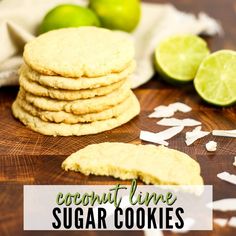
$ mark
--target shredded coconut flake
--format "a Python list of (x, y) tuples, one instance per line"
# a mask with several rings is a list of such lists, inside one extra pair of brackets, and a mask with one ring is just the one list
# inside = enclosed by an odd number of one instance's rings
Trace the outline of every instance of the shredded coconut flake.
[(236, 186), (236, 175), (232, 174), (230, 174), (227, 172), (224, 172), (217, 174), (217, 177), (222, 180), (223, 180), (232, 184), (235, 184)]
[(212, 134), (215, 136), (230, 137), (236, 138), (236, 130), (214, 130), (213, 129)]
[(214, 221), (214, 223), (222, 227), (226, 226), (228, 220), (224, 218), (216, 218), (212, 221)]
[(183, 126), (175, 126), (177, 127), (173, 127), (165, 130), (158, 133), (155, 133), (159, 136), (160, 140), (162, 138), (163, 140), (167, 140), (175, 136), (181, 132), (184, 128)]
[(164, 110), (169, 106), (161, 105), (156, 107), (153, 109), (156, 111), (163, 111)]
[(184, 113), (188, 112), (192, 110), (192, 108), (185, 104), (184, 103), (176, 102), (177, 103), (173, 103), (167, 106), (162, 105), (155, 108), (153, 113), (149, 115), (149, 118), (168, 118), (173, 116), (175, 112), (179, 111)]
[(162, 108), (162, 105), (160, 109), (160, 107), (153, 112), (153, 113), (149, 115), (149, 118), (166, 118), (170, 117), (174, 115), (174, 111), (173, 109), (168, 107)]
[(167, 126), (196, 126), (201, 125), (201, 122), (198, 121), (193, 119), (184, 119), (180, 120), (182, 119), (170, 118), (165, 118), (157, 122), (158, 125)]
[(197, 127), (193, 130), (190, 132), (186, 132), (186, 138), (185, 142), (187, 145), (188, 146), (192, 144), (197, 140), (203, 137), (208, 135), (211, 132), (201, 131), (201, 126), (199, 126)]
[(140, 139), (142, 140), (151, 142), (156, 143), (163, 145), (168, 146), (168, 142), (164, 141), (173, 137), (182, 131), (184, 128), (183, 126), (179, 126), (177, 127), (173, 127), (157, 133), (150, 132), (148, 131), (141, 131), (140, 135)]
[(200, 131), (201, 131), (201, 126), (199, 126), (195, 128), (190, 132), (186, 132), (185, 137), (186, 135), (186, 139), (189, 139), (195, 137), (195, 134)]
[(193, 109), (191, 107), (185, 104), (180, 102), (175, 102), (177, 103), (173, 103), (168, 106), (174, 109), (174, 111), (179, 111), (185, 113), (189, 112)]
[(233, 164), (236, 168), (236, 156), (234, 158), (234, 162)]
[(231, 217), (228, 223), (228, 226), (232, 227), (236, 227), (236, 217)]
[(207, 145), (205, 145), (208, 152), (212, 152), (216, 151), (217, 147), (217, 143), (214, 141), (209, 141), (209, 142), (205, 144)]
[(144, 141), (150, 142), (166, 146), (170, 145), (169, 144), (169, 143), (161, 139), (158, 139), (160, 138), (156, 135), (157, 134), (152, 132), (146, 131), (141, 131), (140, 134), (140, 139)]
[(161, 230), (157, 229), (153, 230), (145, 230), (144, 233), (145, 236), (164, 236), (163, 232)]
[(236, 211), (236, 198), (227, 198), (229, 199), (224, 199), (218, 200), (208, 204), (207, 206), (212, 209), (215, 210), (224, 212), (227, 211)]

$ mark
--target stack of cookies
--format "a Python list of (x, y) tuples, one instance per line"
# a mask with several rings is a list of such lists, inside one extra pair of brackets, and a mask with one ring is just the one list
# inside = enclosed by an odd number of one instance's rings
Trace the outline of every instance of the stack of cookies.
[(45, 135), (62, 136), (94, 134), (115, 128), (127, 122), (137, 115), (140, 111), (140, 106), (137, 99), (130, 89), (129, 77), (133, 72), (135, 67), (134, 56), (134, 48), (132, 40), (125, 34), (118, 32), (114, 32), (106, 29), (93, 27), (82, 27), (78, 28), (74, 28), (55, 30), (42, 35), (28, 43), (25, 47), (24, 56), (24, 63), (20, 70), (20, 89), (16, 101), (12, 104), (12, 109), (14, 116), (31, 129)]

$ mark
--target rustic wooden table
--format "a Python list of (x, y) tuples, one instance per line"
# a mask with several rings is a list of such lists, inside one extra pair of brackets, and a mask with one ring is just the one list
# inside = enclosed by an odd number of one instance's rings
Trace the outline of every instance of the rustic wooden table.
[[(38, 134), (28, 129), (12, 117), (10, 108), (19, 88), (0, 88), (0, 235), (88, 235), (92, 236), (105, 235), (143, 235), (143, 231), (135, 232), (126, 232), (122, 231), (112, 232), (95, 231), (81, 232), (24, 232), (22, 219), (23, 215), (23, 201), (22, 190), (24, 184), (113, 184), (118, 181), (112, 178), (91, 176), (87, 177), (77, 173), (63, 171), (60, 167), (63, 160), (71, 153), (89, 144), (110, 141), (140, 143), (139, 136), (140, 130), (160, 131), (162, 129), (155, 125), (155, 120), (151, 120), (146, 117), (155, 106), (180, 101), (190, 105), (193, 109), (191, 117), (201, 121), (205, 130), (220, 129), (236, 129), (236, 107), (222, 109), (205, 104), (198, 96), (191, 85), (181, 88), (172, 87), (159, 80), (157, 74), (150, 82), (135, 91), (140, 101), (142, 109), (141, 114), (131, 122), (116, 129), (99, 134), (83, 137), (49, 137)], [(236, 154), (236, 140), (231, 138), (205, 137), (188, 148), (184, 142), (184, 134), (180, 134), (170, 140), (170, 147), (186, 152), (200, 163), (205, 184), (212, 184), (214, 188), (214, 200), (236, 196), (236, 187), (216, 178), (216, 174), (223, 171), (228, 171), (236, 174), (236, 168), (232, 166), (233, 158)], [(224, 37), (218, 37), (208, 38), (209, 45), (212, 51), (223, 48), (236, 49), (236, 32), (235, 28), (236, 18), (236, 0), (209, 0), (155, 1), (150, 2), (172, 3), (182, 10), (198, 13), (203, 11), (220, 20), (225, 31)], [(190, 232), (185, 235), (236, 236), (236, 229), (228, 227), (221, 228), (214, 224), (214, 231), (208, 232)], [(214, 153), (207, 153), (203, 145), (210, 139), (217, 141), (219, 149)], [(236, 211), (224, 213), (214, 212), (214, 217), (228, 217), (236, 215)], [(178, 235), (171, 232), (165, 231), (164, 235)], [(179, 118), (185, 115), (178, 114)]]

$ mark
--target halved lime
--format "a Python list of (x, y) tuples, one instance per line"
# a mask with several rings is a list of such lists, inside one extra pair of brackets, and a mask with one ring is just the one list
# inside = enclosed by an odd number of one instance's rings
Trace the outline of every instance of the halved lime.
[(232, 104), (236, 102), (236, 52), (229, 50), (222, 50), (212, 54), (205, 59), (200, 66), (194, 81), (194, 85), (199, 95), (206, 101), (215, 105), (222, 106), (227, 106)]
[(155, 51), (155, 62), (157, 70), (164, 79), (173, 84), (180, 84), (188, 82), (193, 80), (195, 76), (199, 66), (203, 59), (209, 54), (209, 50), (205, 41), (199, 37), (194, 35), (175, 35), (177, 36), (172, 36), (161, 42), (157, 47)]

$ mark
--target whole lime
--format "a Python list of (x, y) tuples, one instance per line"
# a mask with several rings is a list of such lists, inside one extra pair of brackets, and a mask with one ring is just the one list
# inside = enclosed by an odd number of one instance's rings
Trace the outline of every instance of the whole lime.
[(140, 0), (90, 0), (89, 7), (97, 14), (100, 19), (102, 26), (110, 29), (114, 29), (121, 30), (129, 32), (133, 31), (137, 26), (139, 22), (141, 13), (141, 7)]
[(85, 26), (100, 26), (100, 22), (98, 18), (94, 12), (91, 9), (83, 7), (78, 5), (68, 4), (64, 4), (57, 6), (49, 11), (44, 18), (41, 24), (39, 29), (39, 33), (43, 33), (52, 30), (62, 28), (74, 27)]

